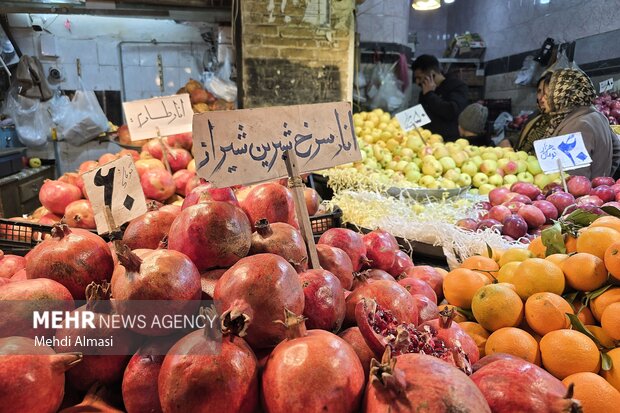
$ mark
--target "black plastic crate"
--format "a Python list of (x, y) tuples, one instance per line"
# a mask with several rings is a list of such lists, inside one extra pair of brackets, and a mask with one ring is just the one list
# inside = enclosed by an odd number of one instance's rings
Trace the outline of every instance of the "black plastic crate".
[(22, 159), (25, 153), (25, 149), (7, 149), (3, 150), (0, 150), (0, 178), (8, 176), (16, 173), (21, 171), (24, 167)]
[(314, 237), (317, 238), (329, 229), (334, 228), (341, 227), (342, 210), (336, 206), (331, 213), (312, 216), (310, 217), (310, 221)]

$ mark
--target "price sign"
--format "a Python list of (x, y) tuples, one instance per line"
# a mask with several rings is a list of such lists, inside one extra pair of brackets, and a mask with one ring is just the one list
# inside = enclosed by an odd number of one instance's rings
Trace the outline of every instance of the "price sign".
[(299, 172), (304, 173), (328, 168), (338, 165), (362, 160), (353, 125), (351, 106), (346, 102), (320, 104), (210, 112), (204, 113), (194, 116), (193, 133), (194, 151), (198, 175), (217, 186), (228, 186), (238, 184), (248, 184), (281, 178), (288, 176), (283, 154), (288, 150), (297, 157)]
[(560, 163), (563, 170), (571, 170), (581, 168), (591, 164), (592, 160), (585, 146), (581, 132), (565, 135), (539, 140), (534, 142), (534, 146), (537, 158), (542, 170), (546, 173), (551, 173), (558, 172)]
[[(147, 212), (146, 200), (141, 186), (139, 177), (131, 156), (127, 155), (103, 165), (96, 169), (83, 174), (84, 186), (93, 209), (98, 234), (108, 233), (114, 230), (113, 226), (119, 226)], [(112, 223), (106, 213), (106, 207), (110, 208)]]
[(403, 131), (407, 132), (425, 125), (431, 122), (430, 118), (428, 116), (424, 110), (421, 104), (419, 104), (404, 111), (400, 112), (395, 115)]
[(614, 86), (614, 81), (613, 77), (599, 83), (600, 93), (601, 93), (608, 91), (613, 90)]
[(159, 136), (165, 136), (182, 133), (192, 132), (192, 122), (193, 112), (191, 103), (189, 98), (189, 94), (182, 94), (150, 99), (127, 102), (122, 103), (130, 134), (131, 141), (147, 139)]

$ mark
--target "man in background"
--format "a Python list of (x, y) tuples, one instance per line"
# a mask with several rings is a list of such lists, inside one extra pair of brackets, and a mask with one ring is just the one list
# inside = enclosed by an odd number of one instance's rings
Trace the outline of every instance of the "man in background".
[(422, 89), (419, 100), (432, 123), (424, 126), (432, 132), (441, 135), (445, 141), (454, 141), (459, 137), (458, 124), (458, 116), (468, 104), (468, 90), (467, 85), (458, 79), (451, 77), (447, 77), (441, 72), (437, 58), (430, 55), (420, 55), (413, 63), (412, 67), (415, 82)]

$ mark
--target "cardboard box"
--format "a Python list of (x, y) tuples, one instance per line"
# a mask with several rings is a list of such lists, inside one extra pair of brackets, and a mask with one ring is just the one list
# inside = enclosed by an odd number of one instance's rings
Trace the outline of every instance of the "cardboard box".
[(479, 34), (475, 33), (467, 33), (467, 34), (455, 36), (450, 45), (448, 51), (448, 57), (459, 58), (481, 58), (486, 50), (486, 44)]

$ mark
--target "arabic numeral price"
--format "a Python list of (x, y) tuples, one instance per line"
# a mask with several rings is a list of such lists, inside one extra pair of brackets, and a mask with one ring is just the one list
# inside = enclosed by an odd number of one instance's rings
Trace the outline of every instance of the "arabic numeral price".
[(98, 170), (95, 176), (94, 181), (95, 186), (102, 187), (104, 188), (104, 204), (110, 208), (112, 203), (112, 198), (114, 186), (114, 180), (116, 168), (112, 166), (108, 171), (106, 175), (102, 175), (101, 169)]

